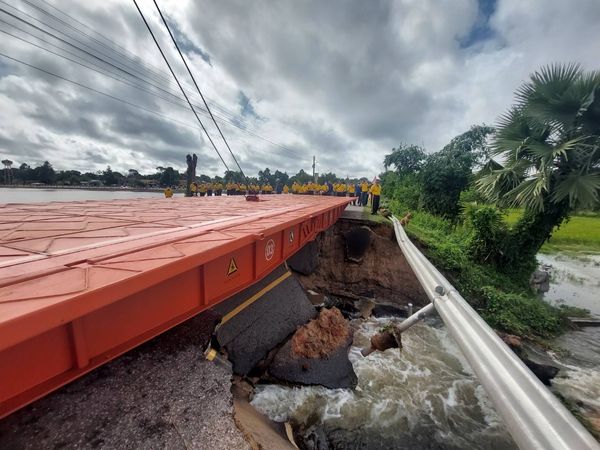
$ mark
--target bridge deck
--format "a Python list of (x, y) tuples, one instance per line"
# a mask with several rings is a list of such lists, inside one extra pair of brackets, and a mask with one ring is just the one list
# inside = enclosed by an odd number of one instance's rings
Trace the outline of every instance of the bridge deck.
[(347, 198), (280, 195), (261, 196), (261, 202), (246, 202), (244, 197), (154, 198), (126, 200), (0, 205), (0, 380), (0, 418), (32, 401), (256, 282), (338, 219), (348, 202)]

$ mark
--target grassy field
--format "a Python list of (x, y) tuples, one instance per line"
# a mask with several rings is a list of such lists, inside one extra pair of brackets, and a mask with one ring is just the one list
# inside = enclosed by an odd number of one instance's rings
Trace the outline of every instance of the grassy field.
[[(600, 253), (600, 214), (596, 213), (573, 215), (569, 220), (561, 225), (559, 229), (554, 232), (549, 242), (544, 245), (541, 250), (542, 253), (570, 252), (577, 253)], [(511, 225), (515, 223), (522, 213), (522, 210), (514, 209), (508, 212), (506, 220)]]

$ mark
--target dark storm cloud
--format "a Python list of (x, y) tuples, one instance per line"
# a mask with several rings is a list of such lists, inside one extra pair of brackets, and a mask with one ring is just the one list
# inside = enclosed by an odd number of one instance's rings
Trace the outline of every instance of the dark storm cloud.
[[(175, 0), (161, 0), (161, 5), (205, 95), (217, 102), (214, 112), (237, 125), (285, 146), (286, 150), (227, 125), (222, 128), (245, 170), (251, 175), (260, 169), (309, 170), (313, 155), (317, 156), (318, 171), (334, 171), (341, 175), (368, 175), (380, 170), (383, 155), (400, 142), (419, 143), (434, 151), (475, 122), (492, 122), (510, 103), (514, 89), (533, 70), (543, 63), (574, 59), (593, 69), (600, 39), (597, 26), (600, 9), (598, 0), (575, 0), (571, 8), (560, 0), (518, 2), (511, 0), (406, 0), (258, 1), (232, 0), (225, 2), (194, 1), (183, 5)], [(63, 37), (111, 62), (100, 62), (87, 55), (81, 57), (129, 83), (143, 85), (139, 77), (147, 77), (155, 86), (144, 85), (142, 91), (5, 36), (0, 41), (0, 50), (117, 98), (169, 117), (172, 121), (0, 58), (0, 88), (2, 129), (0, 150), (12, 158), (23, 153), (37, 159), (45, 145), (60, 168), (75, 163), (78, 157), (95, 170), (110, 166), (121, 171), (140, 163), (149, 171), (158, 165), (184, 168), (185, 154), (196, 151), (202, 162), (202, 172), (223, 173), (222, 164), (198, 129), (187, 106), (162, 90), (180, 94), (132, 3), (115, 0), (92, 1), (56, 0), (52, 5), (80, 22), (37, 0), (43, 11), (18, 0), (10, 3), (44, 23), (66, 33)], [(185, 84), (190, 82), (151, 1), (141, 1), (141, 6), (175, 70)], [(231, 168), (235, 166), (219, 138), (215, 140)], [(78, 52), (45, 35), (45, 39), (71, 51)], [(111, 64), (124, 64), (127, 73), (117, 71)], [(205, 119), (210, 132), (218, 137), (213, 125)], [(180, 106), (171, 104), (156, 96), (165, 96)], [(67, 27), (50, 13), (73, 26)]]
[(21, 132), (17, 132), (14, 136), (10, 136), (0, 133), (0, 155), (10, 155), (15, 161), (19, 161), (19, 164), (24, 162), (29, 163), (32, 161), (38, 161), (43, 160), (46, 156), (48, 151), (55, 148), (53, 144), (49, 142), (37, 142), (31, 139)]

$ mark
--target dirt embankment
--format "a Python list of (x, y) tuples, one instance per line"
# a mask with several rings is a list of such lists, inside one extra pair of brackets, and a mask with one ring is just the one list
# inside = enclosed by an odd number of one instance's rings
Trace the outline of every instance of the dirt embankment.
[(375, 298), (379, 301), (395, 303), (402, 306), (412, 302), (415, 306), (427, 305), (428, 301), (426, 296), (395, 240), (393, 229), (385, 224), (369, 224), (370, 236), (368, 246), (359, 262), (352, 261), (347, 258), (347, 241), (355, 236), (352, 232), (365, 225), (349, 220), (343, 219), (317, 237), (318, 257), (318, 268), (313, 274), (298, 277), (305, 288), (331, 295), (356, 299), (363, 298)]
[(299, 355), (308, 358), (320, 358), (327, 357), (346, 342), (350, 333), (348, 322), (337, 308), (330, 309), (322, 309), (318, 317), (296, 331), (292, 339), (292, 350), (295, 355)]

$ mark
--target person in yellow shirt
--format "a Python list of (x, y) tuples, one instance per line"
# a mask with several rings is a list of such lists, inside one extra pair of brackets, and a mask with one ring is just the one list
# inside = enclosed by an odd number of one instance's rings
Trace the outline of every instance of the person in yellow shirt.
[(283, 192), (284, 194), (288, 194), (289, 192), (289, 187), (286, 185), (284, 185), (283, 188)]
[(362, 206), (367, 206), (369, 193), (369, 186), (368, 181), (364, 180), (361, 184), (361, 202)]
[(198, 187), (195, 181), (190, 184), (190, 190), (191, 196), (197, 196), (198, 188)]
[(223, 184), (220, 182), (218, 182), (214, 184), (214, 188), (215, 196), (222, 196)]
[(381, 192), (381, 188), (379, 179), (376, 178), (373, 185), (371, 186), (370, 191), (370, 192), (372, 196), (372, 210), (371, 214), (373, 215), (377, 214), (379, 207)]
[(203, 197), (206, 195), (207, 191), (207, 183), (201, 183), (198, 188), (199, 195), (202, 197)]
[(164, 191), (165, 198), (172, 198), (173, 196), (173, 190), (169, 187), (167, 187)]
[(354, 185), (350, 183), (349, 182), (346, 186), (347, 193), (348, 197), (353, 197), (354, 195)]

